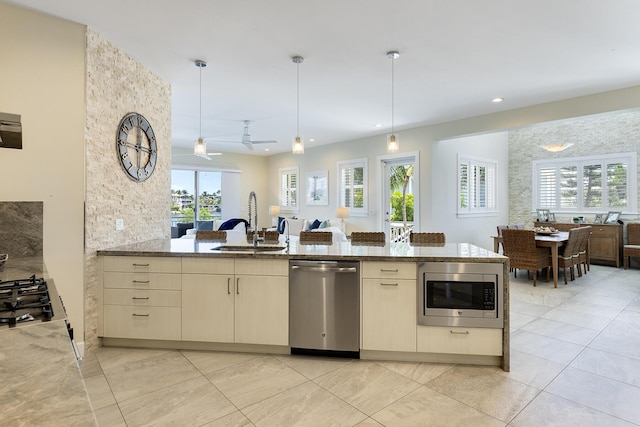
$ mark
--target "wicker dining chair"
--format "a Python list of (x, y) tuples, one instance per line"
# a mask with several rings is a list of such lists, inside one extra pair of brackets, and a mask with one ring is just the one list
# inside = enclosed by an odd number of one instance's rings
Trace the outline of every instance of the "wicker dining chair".
[(631, 223), (627, 225), (627, 244), (623, 246), (624, 269), (627, 269), (629, 265), (630, 257), (640, 257), (640, 223)]
[(321, 244), (328, 245), (332, 244), (333, 233), (331, 232), (302, 231), (299, 234), (299, 240), (300, 244), (310, 244), (312, 245), (317, 244)]
[(204, 240), (222, 242), (226, 242), (227, 238), (227, 234), (226, 231), (222, 231), (216, 230), (213, 231), (209, 230), (196, 230), (195, 240)]
[(510, 265), (514, 272), (514, 277), (516, 277), (518, 268), (533, 272), (533, 286), (536, 287), (536, 281), (537, 271), (541, 269), (546, 269), (547, 273), (546, 277), (547, 283), (549, 280), (549, 274), (551, 265), (551, 261), (548, 248), (540, 248), (536, 246), (535, 235), (534, 230), (513, 229), (509, 228), (503, 230), (503, 242), (505, 254), (509, 259)]
[(569, 235), (566, 245), (559, 249), (558, 260), (558, 268), (563, 269), (564, 283), (567, 284), (567, 270), (570, 270), (570, 279), (571, 281), (575, 280), (574, 267), (575, 265), (579, 270), (579, 256), (581, 237), (581, 232), (580, 227), (569, 230)]
[(442, 244), (446, 243), (446, 238), (444, 233), (438, 232), (411, 232), (409, 236), (409, 240), (410, 244)]
[(371, 243), (384, 244), (386, 240), (386, 236), (384, 232), (352, 232), (351, 237), (351, 244), (358, 244), (362, 243), (364, 244)]
[(580, 238), (578, 252), (578, 259), (576, 264), (579, 276), (583, 275), (582, 274), (583, 270), (585, 275), (590, 269), (590, 260), (589, 253), (590, 243), (590, 239), (592, 232), (592, 226), (585, 226), (583, 227), (579, 227), (580, 233)]

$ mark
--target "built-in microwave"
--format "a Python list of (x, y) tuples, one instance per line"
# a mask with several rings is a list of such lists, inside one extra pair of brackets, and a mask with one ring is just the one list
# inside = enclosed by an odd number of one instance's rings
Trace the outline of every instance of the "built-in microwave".
[(425, 262), (418, 265), (418, 324), (430, 326), (452, 326), (498, 328), (503, 328), (503, 264), (493, 263), (460, 263), (438, 262)]

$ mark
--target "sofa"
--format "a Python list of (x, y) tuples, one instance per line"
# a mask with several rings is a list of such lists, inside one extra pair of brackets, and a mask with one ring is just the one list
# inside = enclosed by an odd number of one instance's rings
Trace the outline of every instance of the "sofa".
[(247, 229), (246, 225), (247, 223), (245, 219), (231, 218), (232, 219), (221, 220), (208, 220), (196, 221), (195, 228), (192, 224), (192, 228), (186, 230), (185, 234), (179, 237), (183, 239), (195, 239), (196, 232), (199, 230), (207, 230), (211, 231), (215, 230), (219, 230), (222, 225), (231, 221), (237, 221), (237, 224), (234, 225), (232, 229), (226, 229), (227, 233), (227, 240), (242, 240), (246, 239)]
[[(299, 238), (300, 232), (305, 231), (330, 232), (333, 234), (332, 243), (348, 242), (345, 234), (341, 229), (339, 220), (325, 220), (321, 221), (318, 219), (310, 220), (303, 218), (292, 218), (278, 217), (278, 221), (279, 227), (271, 228), (267, 230), (276, 230), (285, 236), (289, 232), (290, 237)], [(314, 222), (318, 226), (313, 229)], [(282, 224), (284, 218), (288, 220)]]

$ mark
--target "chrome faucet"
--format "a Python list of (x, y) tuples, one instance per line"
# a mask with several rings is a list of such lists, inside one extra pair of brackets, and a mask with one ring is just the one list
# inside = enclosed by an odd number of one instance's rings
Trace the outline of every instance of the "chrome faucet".
[(286, 232), (286, 239), (285, 241), (287, 249), (287, 253), (288, 251), (289, 253), (290, 241), (289, 224), (288, 219), (285, 218), (281, 221), (285, 224)]
[[(249, 195), (248, 206), (248, 210), (249, 224), (253, 229), (253, 245), (257, 246), (259, 241), (264, 241), (264, 239), (259, 237), (258, 232), (258, 227), (257, 200), (255, 192), (251, 191)], [(255, 211), (253, 223), (251, 218), (253, 210), (252, 209), (252, 200), (253, 202), (253, 208)]]

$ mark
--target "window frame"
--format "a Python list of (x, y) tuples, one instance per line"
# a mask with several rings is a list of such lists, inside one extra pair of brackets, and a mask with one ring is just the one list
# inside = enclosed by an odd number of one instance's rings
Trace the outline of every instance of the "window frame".
[[(358, 158), (356, 159), (337, 161), (337, 207), (349, 207), (349, 216), (360, 217), (368, 216), (368, 158)], [(344, 196), (346, 188), (342, 181), (342, 176), (343, 170), (350, 169), (354, 169), (362, 166), (363, 170), (363, 182), (362, 186), (351, 185), (350, 187), (352, 191), (356, 188), (362, 188), (363, 202), (363, 206), (359, 208), (356, 208), (352, 206), (346, 206)]]
[[(300, 208), (300, 179), (299, 166), (293, 166), (295, 167), (279, 168), (279, 180), (278, 182), (280, 195), (279, 201), (281, 212), (299, 212)], [(291, 179), (288, 177), (295, 175), (295, 181), (296, 185), (295, 188), (291, 187)], [(287, 180), (286, 189), (283, 183), (283, 179)], [(294, 203), (287, 202), (292, 199)]]
[[(498, 216), (498, 181), (499, 163), (497, 159), (491, 159), (465, 155), (458, 153), (457, 156), (456, 174), (457, 180), (457, 218), (470, 217), (493, 216)], [(484, 186), (485, 190), (485, 194), (486, 206), (473, 206), (480, 198), (479, 193), (481, 190), (481, 186), (476, 186), (477, 190), (472, 198), (468, 196), (468, 203), (466, 207), (462, 206), (461, 202), (463, 193), (462, 188), (462, 183), (461, 164), (467, 165), (467, 171), (466, 182), (471, 183), (471, 171), (475, 168), (482, 167), (486, 168), (488, 173), (485, 175), (487, 179)], [(471, 194), (470, 187), (466, 194)]]
[[(637, 152), (625, 152), (590, 156), (569, 157), (537, 160), (532, 161), (532, 212), (541, 207), (539, 202), (540, 198), (540, 171), (544, 168), (550, 169), (555, 167), (555, 206), (546, 205), (543, 207), (557, 213), (575, 214), (580, 213), (600, 213), (611, 210), (616, 211), (621, 211), (625, 214), (635, 214), (637, 210)], [(607, 165), (614, 163), (625, 163), (627, 167), (626, 185), (627, 193), (627, 207), (608, 206), (608, 193), (609, 187), (605, 184), (607, 180)], [(584, 207), (584, 167), (595, 165), (601, 165), (601, 192), (602, 206)], [(576, 167), (576, 198), (577, 202), (575, 208), (561, 207), (560, 182), (558, 171), (560, 167)]]

